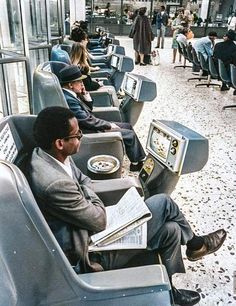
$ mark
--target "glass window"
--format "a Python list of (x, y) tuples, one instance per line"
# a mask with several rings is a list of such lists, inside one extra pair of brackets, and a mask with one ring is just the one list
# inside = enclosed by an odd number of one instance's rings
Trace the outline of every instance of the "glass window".
[[(1, 64), (0, 77), (4, 81), (1, 85), (1, 96), (0, 101), (2, 102), (0, 108), (1, 112), (7, 112), (3, 115), (10, 114), (29, 114), (29, 99), (26, 72), (26, 64), (23, 60), (22, 62), (18, 62)], [(3, 55), (3, 59), (8, 57)], [(3, 107), (3, 103), (5, 104)]]
[(60, 15), (58, 3), (58, 0), (51, 0), (49, 1), (50, 11), (50, 25), (51, 35), (54, 36), (59, 36), (60, 34), (60, 27), (61, 29), (60, 22)]
[(0, 38), (1, 48), (9, 51), (13, 51), (19, 53), (24, 54), (23, 39), (22, 22), (21, 18), (20, 13), (19, 1), (13, 0), (8, 0), (6, 1), (1, 1), (0, 18)]
[(44, 43), (48, 43), (47, 23), (46, 14), (46, 5), (45, 0), (36, 0), (30, 1), (26, 0), (24, 1), (25, 11), (25, 15), (27, 27), (27, 31), (29, 43), (29, 47), (33, 47), (36, 45)]

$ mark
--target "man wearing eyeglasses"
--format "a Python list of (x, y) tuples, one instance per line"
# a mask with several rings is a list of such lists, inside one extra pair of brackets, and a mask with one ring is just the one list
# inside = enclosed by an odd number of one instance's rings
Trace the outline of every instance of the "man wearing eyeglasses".
[[(226, 232), (222, 229), (204, 236), (196, 236), (178, 206), (168, 195), (158, 194), (146, 199), (145, 202), (152, 214), (152, 218), (147, 222), (147, 249), (145, 255), (139, 250), (119, 250), (96, 253), (88, 253), (88, 246), (90, 242), (90, 236), (105, 229), (106, 225), (106, 211), (103, 203), (93, 190), (92, 182), (75, 165), (70, 156), (79, 150), (82, 134), (79, 128), (78, 122), (73, 113), (69, 109), (61, 107), (49, 107), (39, 113), (34, 126), (34, 136), (38, 146), (33, 152), (29, 165), (28, 180), (37, 202), (51, 229), (70, 262), (74, 266), (77, 273), (92, 272), (122, 268), (130, 263), (134, 256), (146, 256), (151, 253), (159, 253), (167, 270), (170, 280), (173, 274), (185, 272), (181, 251), (181, 245), (187, 245), (186, 257), (191, 261), (195, 261), (218, 250), (226, 239)], [(187, 290), (177, 290), (172, 284), (172, 290), (175, 303), (179, 305), (191, 306), (199, 302), (200, 296), (198, 292)]]
[(88, 76), (83, 75), (78, 67), (74, 65), (70, 65), (63, 68), (59, 73), (59, 77), (60, 81), (63, 91), (64, 95), (69, 107), (73, 112), (80, 123), (81, 128), (84, 133), (99, 132), (119, 131), (121, 133), (124, 143), (127, 156), (131, 162), (130, 167), (130, 171), (140, 171), (142, 167), (144, 160), (146, 156), (145, 152), (135, 132), (132, 127), (129, 123), (121, 122), (112, 122), (108, 121), (98, 118), (91, 112), (92, 106), (91, 100), (85, 100), (89, 94), (85, 90), (82, 80)]

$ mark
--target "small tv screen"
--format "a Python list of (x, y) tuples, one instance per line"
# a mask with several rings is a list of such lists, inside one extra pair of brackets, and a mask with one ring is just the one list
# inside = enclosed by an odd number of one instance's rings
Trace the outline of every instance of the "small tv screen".
[(111, 59), (111, 66), (117, 68), (119, 60), (119, 58), (118, 57), (113, 55)]
[(133, 92), (135, 88), (136, 81), (132, 78), (128, 76), (125, 81), (124, 88), (127, 93), (131, 95), (133, 95)]
[(150, 147), (153, 152), (154, 153), (160, 158), (164, 161), (166, 161), (168, 156), (169, 148), (170, 150), (171, 141), (170, 137), (160, 130), (155, 127), (154, 126), (150, 139)]

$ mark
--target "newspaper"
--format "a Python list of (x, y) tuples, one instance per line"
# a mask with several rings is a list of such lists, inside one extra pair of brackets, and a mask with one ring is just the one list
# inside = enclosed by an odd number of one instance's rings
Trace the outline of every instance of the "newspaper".
[(138, 193), (135, 187), (131, 187), (124, 195), (117, 204), (112, 206), (106, 207), (107, 219), (107, 226), (105, 230), (90, 237), (92, 241), (89, 247), (89, 251), (107, 250), (122, 249), (129, 249), (146, 248), (147, 242), (147, 227), (146, 223), (152, 216), (150, 211), (141, 197)]

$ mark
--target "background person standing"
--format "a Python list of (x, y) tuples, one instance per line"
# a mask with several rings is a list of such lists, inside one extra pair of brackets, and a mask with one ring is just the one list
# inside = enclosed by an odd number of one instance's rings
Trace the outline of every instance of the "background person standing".
[(145, 14), (147, 9), (146, 7), (141, 7), (143, 8), (140, 8), (137, 16), (135, 19), (132, 27), (133, 45), (135, 52), (135, 64), (141, 63), (140, 64), (140, 66), (145, 66), (144, 59), (144, 55), (147, 55), (151, 53), (151, 42), (154, 38), (154, 33), (153, 35), (152, 30), (150, 22), (148, 18)]
[(161, 9), (159, 13), (158, 12), (156, 17), (157, 35), (157, 44), (156, 48), (160, 48), (160, 42), (161, 44), (161, 48), (164, 48), (164, 39), (166, 31), (166, 28), (168, 24), (168, 18), (169, 18), (167, 13), (165, 10), (165, 6), (161, 6)]

